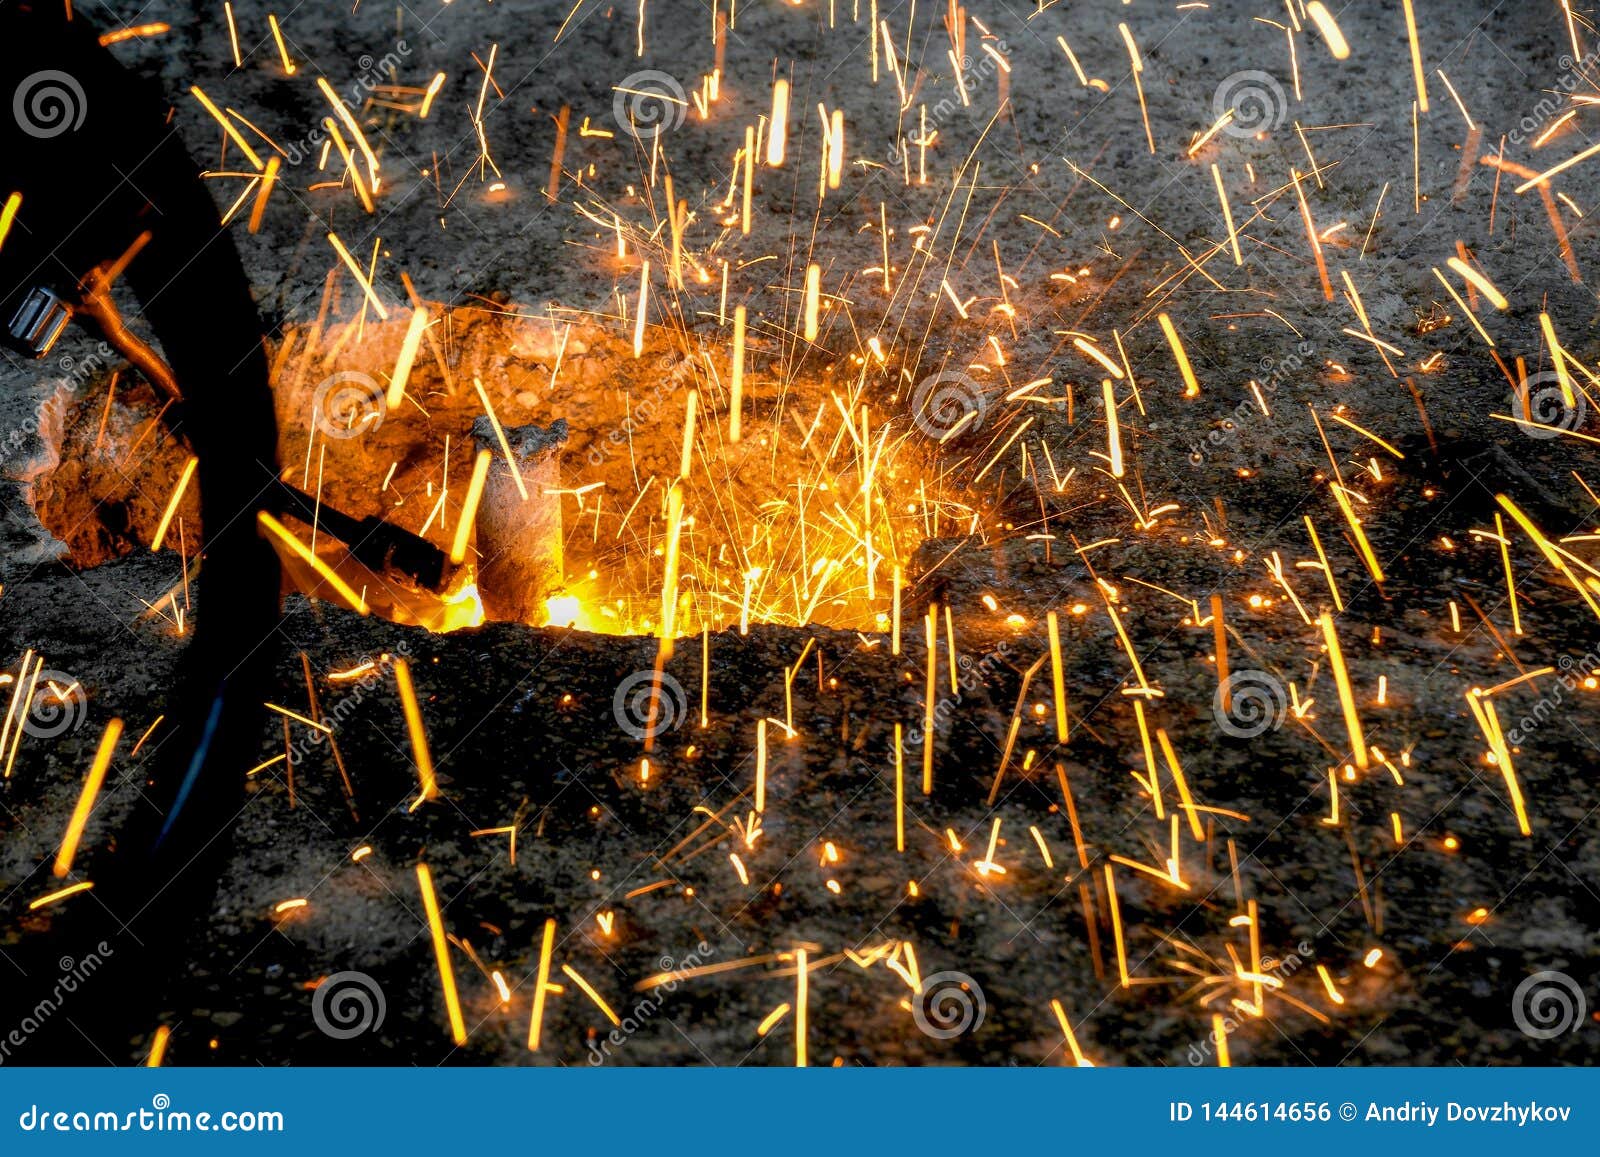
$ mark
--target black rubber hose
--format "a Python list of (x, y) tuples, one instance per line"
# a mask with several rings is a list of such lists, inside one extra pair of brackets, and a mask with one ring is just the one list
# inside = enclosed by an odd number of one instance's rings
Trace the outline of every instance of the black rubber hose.
[[(124, 274), (185, 394), (179, 426), (196, 455), (204, 550), (195, 629), (167, 715), (174, 729), (159, 733), (145, 797), (118, 838), (115, 852), (87, 863), (96, 884), (91, 897), (63, 908), (47, 932), (28, 935), (0, 953), (0, 1007), (27, 1013), (59, 991), (62, 964), (97, 957), (101, 964), (64, 1010), (11, 1055), (36, 1062), (125, 1063), (150, 1032), (184, 961), (195, 922), (209, 911), (244, 796), (244, 772), (255, 760), (279, 614), (280, 569), (275, 554), (258, 532), (256, 515), (277, 478), (277, 432), (260, 321), (238, 254), (158, 91), (122, 69), (80, 15), (69, 23), (58, 0), (0, 0), (0, 97), (11, 102), (13, 117), (0, 117), (0, 197), (20, 191), (23, 203), (0, 255), (0, 300), (11, 300), (35, 283), (71, 288), (93, 265), (118, 258), (144, 231), (152, 236)], [(18, 1019), (0, 1020), (0, 1036)]]

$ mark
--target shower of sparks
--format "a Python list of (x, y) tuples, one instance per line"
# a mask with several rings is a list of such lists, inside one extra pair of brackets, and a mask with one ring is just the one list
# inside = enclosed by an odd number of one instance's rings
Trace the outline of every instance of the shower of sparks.
[[(1366, 273), (1389, 241), (1389, 184), (1410, 180), (1417, 213), (1430, 198), (1471, 204), (1491, 233), (1506, 200), (1579, 282), (1584, 207), (1559, 182), (1600, 155), (1561, 130), (1600, 100), (1587, 78), (1529, 144), (1486, 143), (1487, 110), (1410, 0), (1384, 26), (1409, 59), (1392, 106), (1372, 114), (1405, 157), (1360, 211), (1350, 210), (1328, 142), (1354, 126), (1313, 122), (1309, 96), (1363, 56), (1366, 22), (1296, 0), (1253, 23), (1289, 82), (1269, 127), (1242, 126), (1243, 108), (1179, 101), (1157, 62), (1172, 19), (1204, 28), (1205, 4), (1089, 29), (1066, 4), (1034, 11), (1051, 72), (952, 0), (925, 30), (867, 0), (797, 4), (825, 36), (864, 39), (857, 68), (872, 103), (852, 106), (785, 56), (727, 62), (736, 6), (715, 6), (704, 56), (608, 83), (612, 109), (562, 103), (541, 113), (535, 155), (519, 155), (510, 62), (492, 42), (443, 73), (403, 59), (381, 78), (339, 88), (296, 46), (294, 16), (222, 12), (234, 65), (270, 69), (316, 112), (270, 136), (218, 96), (190, 88), (233, 213), (253, 197), (249, 231), (313, 204), (320, 293), (313, 323), (287, 326), (271, 353), (279, 397), (308, 400), (290, 418), (293, 480), (329, 507), (358, 499), (441, 548), (455, 568), (440, 595), (362, 567), (314, 521), (299, 530), (263, 510), (258, 524), (308, 595), (441, 633), (483, 621), (473, 546), (491, 470), (507, 466), (524, 503), (560, 508), (564, 583), (535, 625), (656, 637), (654, 676), (698, 687), (692, 739), (664, 752), (654, 724), (688, 703), (649, 702), (650, 734), (624, 768), (629, 791), (650, 792), (716, 744), (746, 756), (685, 839), (579, 921), (541, 919), (535, 940), (495, 963), (450, 932), (429, 865), (414, 864), (450, 1036), (458, 1047), (527, 1016), (526, 1049), (565, 1057), (576, 1007), (601, 1030), (625, 1023), (605, 973), (578, 971), (580, 944), (634, 936), (649, 906), (717, 890), (778, 895), (770, 856), (806, 862), (819, 903), (849, 895), (868, 856), (907, 902), (959, 888), (962, 914), (1038, 875), (1069, 899), (1085, 964), (1114, 1000), (1166, 985), (1189, 1001), (1211, 1064), (1230, 1066), (1251, 1050), (1250, 1023), (1288, 1015), (1320, 1026), (1373, 1005), (1385, 949), (1351, 949), (1300, 974), (1262, 955), (1295, 914), (1269, 913), (1242, 855), (1254, 826), (1209, 774), (1214, 745), (1260, 741), (1261, 775), (1297, 775), (1315, 804), (1299, 838), (1346, 842), (1364, 918), (1381, 935), (1381, 904), (1362, 864), (1439, 846), (1413, 808), (1422, 734), (1393, 621), (1455, 647), (1481, 625), (1518, 675), (1470, 669), (1478, 652), (1451, 652), (1466, 681), (1450, 707), (1467, 729), (1506, 834), (1526, 839), (1541, 827), (1537, 745), (1514, 722), (1569, 666), (1531, 662), (1552, 603), (1600, 618), (1596, 537), (1551, 523), (1550, 506), (1493, 493), (1474, 523), (1430, 528), (1461, 589), (1371, 622), (1350, 612), (1398, 589), (1407, 483), (1432, 500), (1428, 376), (1471, 362), (1508, 400), (1481, 424), (1589, 449), (1600, 378), (1588, 339), (1524, 287), (1487, 242), (1416, 240), (1442, 297), (1416, 302), (1409, 327)], [(770, 953), (664, 964), (638, 988), (744, 981), (764, 985), (750, 1040), (781, 1039), (793, 1065), (820, 1063), (847, 1030), (839, 977), (869, 976), (919, 1027), (936, 999), (916, 943), (863, 929), (863, 943), (818, 945), (778, 927)], [(806, 787), (796, 769), (831, 739), (794, 700), (834, 691), (839, 650), (817, 630), (786, 654), (760, 719), (714, 694), (713, 635), (768, 626), (857, 631), (861, 651), (894, 667), (867, 731), (838, 740), (875, 795), (850, 839), (800, 834), (782, 818)], [(445, 230), (463, 209), (562, 213), (593, 299), (541, 307), (424, 298), (405, 242), (388, 224), (415, 168)], [(1160, 158), (1214, 218), (1206, 236), (1165, 227), (1147, 190), (1123, 188), (1078, 138), (1017, 168), (985, 152), (1016, 129), (1015, 104), (1058, 101), (1060, 90), (1125, 106), (1103, 148)], [(1229, 439), (1304, 427), (1318, 457), (1270, 542), (1242, 543), (1229, 527), (1241, 489), (1208, 488)], [(392, 666), (399, 705), (391, 740), (417, 772), (412, 812), (451, 793), (436, 771), (411, 661), (384, 655), (324, 676), (360, 687)], [(514, 425), (556, 420), (591, 393), (610, 407), (564, 458), (558, 485), (535, 494), (513, 456)], [(31, 650), (0, 675), (6, 777), (39, 715), (82, 705)], [(1061, 1064), (1091, 1067), (1102, 1054), (1079, 1000), (1043, 993), (1030, 1010)], [(110, 720), (53, 863), (70, 876), (123, 727)], [(198, 462), (190, 456), (164, 483), (150, 548), (195, 551), (182, 512)], [(481, 330), (542, 367), (512, 387), (462, 354)], [(451, 119), (471, 162), (398, 156), (407, 133)], [(472, 829), (486, 849), (544, 837), (539, 803)], [(981, 768), (951, 735), (1002, 682)], [(1225, 343), (1268, 334), (1282, 346), (1246, 379), (1224, 368)], [(1358, 378), (1387, 383), (1408, 409), (1363, 414), (1347, 385)], [(1087, 800), (1116, 791), (1132, 817), (1124, 831), (1090, 830)], [(1114, 749), (1118, 779), (1077, 780), (1069, 751)], [(274, 721), (332, 737), (312, 694), (310, 714), (269, 703)], [(318, 411), (337, 366), (361, 413)], [(627, 14), (628, 52), (647, 57), (654, 11)], [(1160, 922), (1182, 906), (1216, 917), (1205, 934)], [(1070, 567), (1049, 607), (1017, 592)], [(15, 193), (0, 208), (0, 246), (26, 213)], [(294, 773), (288, 740), (251, 772)], [(36, 911), (93, 887), (87, 881), (33, 899)], [(107, 44), (163, 36), (165, 24), (113, 33)], [(187, 615), (186, 584), (149, 611)], [(302, 169), (279, 140), (319, 141)], [(495, 447), (473, 449), (471, 422), (483, 415)], [(1430, 112), (1427, 69), (1433, 72), (1451, 99)], [(577, 34), (578, 4), (555, 37), (558, 53)], [(427, 667), (430, 687), (477, 676)], [(317, 917), (303, 897), (276, 914)], [(1211, 712), (1182, 706), (1197, 685)], [(1492, 918), (1472, 898), (1466, 924)]]

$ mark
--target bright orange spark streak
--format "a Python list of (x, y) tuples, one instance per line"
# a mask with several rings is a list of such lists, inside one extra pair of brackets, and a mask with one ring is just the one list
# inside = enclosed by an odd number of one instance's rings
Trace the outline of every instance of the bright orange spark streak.
[(333, 734), (332, 727), (271, 702), (264, 702), (263, 706), (287, 718), (327, 734)]
[(1057, 736), (1058, 743), (1065, 745), (1068, 741), (1069, 732), (1067, 706), (1058, 616), (1054, 610), (1047, 612), (1047, 622), (1051, 662)]
[(808, 1001), (809, 973), (806, 949), (800, 948), (795, 952), (797, 972), (796, 990), (795, 1067), (807, 1067)]
[(7, 198), (4, 204), (0, 209), (0, 247), (3, 247), (5, 240), (8, 235), (17, 212), (22, 202), (22, 195), (18, 192), (13, 192)]
[(1175, 750), (1164, 728), (1157, 728), (1156, 737), (1167, 763), (1175, 785), (1179, 793), (1181, 807), (1186, 813), (1191, 833), (1197, 841), (1204, 839), (1204, 829), (1199, 820), (1197, 809)]
[(431, 81), (426, 91), (418, 113), (419, 119), (426, 119), (436, 96), (446, 79), (446, 74), (440, 71)]
[(1303, 221), (1313, 253), (1326, 300), (1332, 302), (1335, 296), (1332, 285), (1328, 275), (1326, 263), (1309, 208), (1300, 184), (1301, 176), (1297, 170), (1291, 168), (1291, 175)]
[(171, 1026), (161, 1025), (157, 1027), (153, 1037), (151, 1047), (144, 1067), (153, 1068), (161, 1067), (171, 1034)]
[(1330, 665), (1338, 688), (1345, 725), (1352, 749), (1353, 758), (1358, 768), (1365, 771), (1369, 766), (1369, 757), (1341, 646), (1330, 614), (1325, 611), (1318, 617), (1328, 652)]
[[(1477, 132), (1478, 128), (1469, 113), (1464, 103), (1447, 76), (1441, 68), (1436, 71), (1463, 117), (1469, 132)], [(1536, 140), (1532, 147), (1538, 148), (1541, 142)]]
[(231, 5), (231, 0), (225, 0), (224, 7), (234, 62), (236, 68), (242, 67), (242, 61), (239, 44), (236, 23)]
[(271, 192), (277, 181), (281, 167), (281, 159), (275, 154), (268, 157), (264, 173), (261, 178), (248, 224), (248, 231), (253, 234), (259, 232)]
[(735, 306), (732, 343), (731, 397), (729, 411), (729, 441), (736, 444), (741, 440), (747, 312), (746, 305)]
[(1082, 1052), (1060, 1000), (1053, 998), (1050, 1003), (1069, 1049), (1077, 1067), (1094, 1067)]
[(1566, 362), (1565, 351), (1555, 334), (1552, 323), (1547, 313), (1541, 311), (1540, 318), (1541, 331), (1551, 352), (1552, 364), (1556, 372), (1562, 393), (1563, 403), (1569, 409), (1577, 405), (1571, 378)]
[(1196, 397), (1201, 391), (1189, 359), (1174, 325), (1168, 315), (1164, 312), (1159, 314), (1157, 320), (1169, 344), (1185, 385), (1184, 397)]
[(257, 153), (253, 150), (245, 139), (203, 91), (197, 86), (191, 86), (191, 93), (221, 126), (226, 134), (251, 162), (254, 168), (259, 172), (263, 167), (263, 162)]
[(1420, 111), (1427, 112), (1429, 108), (1425, 74), (1412, 0), (1402, 0), (1413, 68), (1414, 79), (1418, 98), (1417, 103)]
[(663, 652), (669, 656), (676, 633), (676, 621), (678, 608), (680, 547), (684, 505), (683, 484), (676, 481), (668, 491), (668, 520), (666, 550), (662, 586), (662, 617), (661, 638)]
[(1330, 999), (1335, 1004), (1345, 1004), (1345, 999), (1335, 986), (1332, 976), (1325, 965), (1319, 964), (1316, 967), (1319, 976)]
[(198, 458), (191, 455), (187, 461), (159, 522), (151, 543), (151, 551), (159, 551), (180, 503), (198, 465)]
[(924, 795), (930, 795), (933, 787), (933, 753), (936, 736), (935, 727), (935, 697), (937, 690), (937, 638), (938, 624), (936, 608), (930, 606), (925, 622), (925, 632), (927, 651), (927, 678), (925, 692), (925, 709), (924, 713), (922, 789)]
[(745, 126), (745, 144), (743, 152), (745, 166), (743, 174), (743, 190), (741, 216), (741, 233), (748, 236), (751, 230), (751, 208), (753, 192), (755, 157), (755, 126)]
[(570, 978), (591, 1000), (614, 1026), (620, 1027), (622, 1022), (616, 1013), (598, 993), (587, 980), (568, 964), (562, 964), (562, 972)]
[(426, 306), (418, 306), (413, 310), (385, 397), (386, 406), (392, 410), (401, 404), (420, 343), (430, 320)]
[[(355, 160), (339, 129), (338, 125), (332, 117), (324, 117), (322, 123), (332, 143), (338, 150), (345, 167), (348, 172), (353, 186), (365, 210), (369, 213), (375, 212), (375, 207)], [(324, 146), (324, 156), (326, 156), (326, 146)], [(334, 188), (339, 185), (335, 181)]]
[(1216, 1045), (1217, 1062), (1219, 1067), (1224, 1068), (1232, 1067), (1227, 1042), (1227, 1031), (1222, 1013), (1212, 1013), (1212, 1035)]
[(1436, 266), (1431, 270), (1489, 347), (1493, 348), (1495, 344), (1492, 338), (1465, 301)]
[(803, 333), (806, 341), (815, 341), (819, 331), (820, 285), (820, 267), (812, 262), (807, 268), (804, 295), (804, 310)]
[(759, 813), (765, 811), (765, 804), (767, 768), (767, 734), (766, 719), (757, 722), (757, 758), (754, 808)]
[(1497, 533), (1507, 587), (1508, 597), (1512, 618), (1514, 634), (1521, 637), (1523, 633), (1509, 550), (1509, 542), (1506, 536), (1502, 515), (1497, 511), (1495, 515)]
[(771, 121), (767, 133), (767, 164), (776, 169), (784, 164), (787, 130), (789, 97), (789, 81), (785, 78), (778, 78), (773, 85)]
[(377, 295), (373, 286), (363, 271), (335, 233), (329, 231), (327, 238), (333, 248), (359, 284), (366, 298), (380, 319), (388, 320), (388, 312)]
[[(479, 378), (474, 377), (474, 386), (496, 437), (522, 501), (526, 502), (529, 496), (507, 437), (495, 411), (491, 401)], [(470, 516), (463, 514), (463, 522), (470, 521)], [(472, 501), (471, 505), (475, 509), (476, 503)]]
[(1211, 169), (1221, 205), (1228, 234), (1228, 239), (1236, 266), (1242, 266), (1242, 256), (1231, 208), (1218, 164), (1213, 163)]
[[(297, 70), (295, 65), (289, 55), (277, 18), (274, 14), (268, 13), (268, 19), (270, 30), (275, 40), (286, 75), (293, 76)], [(325, 83), (320, 77), (318, 83)]]
[(1140, 77), (1144, 67), (1138, 48), (1126, 23), (1119, 23), (1118, 28), (1130, 56), (1131, 72), (1141, 109), (1141, 114), (1150, 154), (1155, 155), (1155, 150), (1145, 97)]
[(124, 725), (120, 718), (112, 718), (104, 731), (78, 800), (71, 815), (53, 866), (53, 874), (60, 879), (68, 875), (91, 811), (102, 785)]
[(686, 398), (685, 415), (680, 452), (680, 462), (679, 479), (687, 479), (691, 471), (698, 409), (699, 390), (690, 389)]
[(1120, 986), (1126, 988), (1132, 987), (1129, 973), (1119, 904), (1116, 891), (1113, 867), (1107, 862), (1104, 867), (1107, 888), (1108, 904), (1111, 916), (1118, 961)]
[(897, 721), (894, 726), (895, 760), (896, 850), (902, 854), (905, 850), (904, 773), (903, 742), (903, 725)]
[(1063, 37), (1057, 36), (1056, 41), (1066, 55), (1082, 87), (1088, 87), (1089, 81), (1076, 56)]
[(462, 508), (459, 514), (449, 557), (452, 563), (458, 565), (465, 560), (468, 548), (468, 543), (474, 524), (492, 457), (491, 451), (481, 448), (477, 453)]
[(429, 927), (442, 986), (453, 1040), (458, 1047), (467, 1044), (467, 1035), (448, 951), (448, 944), (430, 870), (425, 863), (417, 863), (416, 873)]
[(1350, 47), (1344, 35), (1332, 16), (1320, 0), (1312, 0), (1305, 8), (1306, 13), (1314, 23), (1326, 42), (1330, 52), (1336, 60), (1346, 60), (1350, 55)]
[(1215, 134), (1223, 129), (1234, 117), (1234, 110), (1230, 108), (1199, 137), (1195, 141), (1187, 151), (1186, 156), (1192, 158)]
[(372, 146), (366, 142), (366, 135), (355, 116), (334, 91), (326, 77), (317, 77), (317, 86), (333, 108), (334, 112), (350, 131), (350, 138), (354, 139), (356, 148), (362, 150), (362, 157), (366, 159), (366, 174), (371, 192), (378, 193), (378, 154), (374, 154)]
[[(836, 109), (831, 113), (828, 143), (827, 178), (827, 189), (834, 190), (840, 188), (842, 177), (845, 149), (845, 131), (842, 109)], [(925, 154), (926, 145), (922, 147)]]
[(314, 570), (320, 578), (330, 586), (359, 614), (364, 616), (370, 613), (370, 609), (364, 599), (320, 558), (316, 555), (274, 517), (265, 511), (260, 511), (257, 516), (259, 525), (268, 531), (303, 562)]
[(1113, 478), (1122, 478), (1125, 473), (1118, 418), (1114, 384), (1110, 379), (1102, 379), (1103, 404), (1106, 416), (1109, 466)]
[(94, 885), (89, 881), (83, 881), (37, 898), (29, 903), (29, 910), (34, 911), (72, 895), (91, 890)]
[(1478, 289), (1491, 303), (1498, 310), (1503, 311), (1509, 309), (1509, 302), (1492, 283), (1488, 278), (1457, 257), (1452, 257), (1447, 260), (1447, 265), (1465, 280)]
[(783, 1002), (772, 1011), (757, 1027), (757, 1035), (763, 1037), (780, 1021), (790, 1012), (792, 1007), (789, 1002)]
[(161, 21), (118, 29), (99, 36), (99, 44), (104, 47), (129, 40), (162, 35), (170, 31), (170, 25)]
[(1503, 494), (1496, 494), (1496, 500), (1500, 505), (1530, 537), (1548, 562), (1573, 586), (1596, 616), (1600, 618), (1600, 607), (1591, 596), (1588, 590), (1567, 565), (1556, 548), (1532, 522), (1522, 510)]
[(404, 659), (396, 657), (392, 663), (415, 762), (417, 766), (423, 800), (435, 799), (438, 794), (435, 772), (408, 662)]
[(1358, 548), (1375, 582), (1381, 583), (1385, 580), (1385, 576), (1359, 518), (1358, 519), (1343, 486), (1337, 480), (1329, 484), (1333, 494), (1352, 531)]

